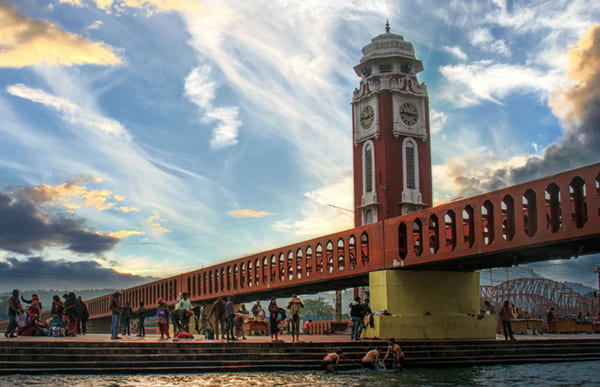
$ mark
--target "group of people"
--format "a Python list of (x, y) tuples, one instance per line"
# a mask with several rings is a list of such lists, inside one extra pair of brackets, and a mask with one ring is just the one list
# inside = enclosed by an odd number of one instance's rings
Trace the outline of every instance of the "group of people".
[(129, 301), (123, 305), (121, 301), (121, 296), (122, 294), (120, 290), (116, 290), (111, 296), (109, 303), (109, 307), (111, 311), (111, 339), (115, 340), (123, 338), (119, 334), (120, 326), (122, 321), (123, 327), (123, 335), (131, 335), (131, 321), (137, 318), (138, 337), (145, 337), (145, 320), (147, 312), (144, 306), (144, 302), (140, 301), (138, 309), (134, 312)]
[[(8, 301), (9, 306), (8, 311), (9, 323), (5, 332), (5, 337), (28, 336), (74, 336), (86, 333), (86, 324), (89, 317), (87, 306), (80, 296), (76, 296), (74, 292), (65, 293), (62, 298), (54, 294), (51, 309), (51, 316), (49, 320), (41, 320), (42, 304), (37, 294), (33, 294), (31, 299), (26, 299), (22, 294), (21, 297), (18, 289), (14, 289), (11, 296)], [(23, 307), (23, 303), (28, 304), (27, 310)]]
[[(361, 360), (362, 368), (373, 370), (381, 369), (386, 367), (386, 363), (388, 359), (392, 360), (391, 368), (396, 369), (401, 368), (404, 362), (405, 355), (400, 346), (396, 343), (394, 338), (390, 338), (388, 341), (388, 346), (387, 351), (382, 360), (380, 360), (382, 350), (379, 347), (367, 352)], [(321, 365), (326, 372), (337, 373), (337, 369), (343, 353), (339, 348), (337, 351), (326, 355), (323, 359)]]
[(355, 299), (349, 306), (350, 310), (351, 324), (351, 340), (360, 340), (362, 333), (367, 323), (372, 327), (372, 313), (371, 309), (369, 305), (369, 300), (365, 299), (363, 303), (361, 303), (361, 297), (355, 297)]

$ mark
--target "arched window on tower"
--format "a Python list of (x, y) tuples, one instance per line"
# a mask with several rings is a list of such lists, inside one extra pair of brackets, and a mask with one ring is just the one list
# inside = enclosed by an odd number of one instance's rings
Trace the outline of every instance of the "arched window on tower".
[(404, 190), (419, 190), (419, 183), (418, 176), (419, 178), (418, 157), (418, 150), (416, 142), (411, 138), (406, 138), (403, 143), (403, 155), (404, 177)]
[(363, 150), (363, 187), (364, 193), (372, 193), (374, 190), (374, 180), (375, 176), (374, 169), (374, 150), (373, 145), (371, 141), (367, 141), (364, 145)]

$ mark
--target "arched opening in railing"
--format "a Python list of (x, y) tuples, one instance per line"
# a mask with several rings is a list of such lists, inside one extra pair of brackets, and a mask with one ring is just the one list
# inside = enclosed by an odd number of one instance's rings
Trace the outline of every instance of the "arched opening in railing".
[(429, 249), (432, 254), (436, 254), (439, 249), (439, 224), (438, 219), (436, 215), (432, 214), (429, 218), (428, 231), (428, 235)]
[(481, 207), (481, 213), (482, 231), (483, 241), (486, 246), (492, 243), (495, 237), (494, 232), (495, 229), (494, 220), (493, 204), (487, 199)]
[(316, 268), (316, 272), (320, 273), (323, 272), (323, 250), (322, 246), (319, 242), (315, 248)]
[(336, 257), (337, 255), (337, 266), (338, 270), (344, 270), (345, 268), (345, 259), (344, 252), (345, 244), (343, 238), (339, 238), (337, 244)]
[(247, 264), (248, 271), (247, 278), (248, 282), (248, 286), (250, 289), (253, 285), (253, 264), (252, 260), (249, 260)]
[(515, 220), (514, 201), (511, 195), (506, 195), (503, 199), (501, 203), (501, 221), (502, 235), (503, 239), (508, 240), (508, 241), (512, 240), (515, 234)]
[(296, 254), (296, 277), (297, 279), (301, 279), (302, 275), (302, 266), (303, 252), (301, 248), (298, 248)]
[(226, 272), (225, 267), (221, 267), (220, 274), (220, 285), (221, 285), (219, 290), (222, 292), (225, 292), (226, 280)]
[(558, 232), (562, 225), (560, 205), (561, 200), (560, 195), (560, 189), (555, 183), (551, 183), (545, 190), (545, 200), (546, 218), (547, 228), (553, 233)]
[(349, 236), (348, 245), (348, 249), (349, 265), (350, 269), (354, 269), (355, 268), (357, 264), (356, 259), (356, 239), (354, 235)]
[(407, 228), (405, 223), (403, 222), (402, 221), (398, 227), (398, 249), (399, 257), (403, 260), (406, 258), (408, 251)]
[(294, 259), (294, 255), (292, 251), (290, 249), (287, 254), (287, 276), (288, 280), (292, 280), (293, 278), (293, 271)]
[(240, 265), (240, 287), (241, 289), (245, 288), (246, 284), (246, 266), (245, 262), (241, 262)]
[(164, 299), (165, 300), (167, 299), (165, 289), (165, 284), (166, 283), (162, 282), (160, 284), (160, 297)]
[(208, 294), (213, 294), (214, 290), (213, 272), (211, 269), (208, 274), (209, 279), (208, 286)]
[(214, 293), (218, 293), (220, 289), (219, 283), (220, 281), (219, 269), (218, 268), (214, 270)]
[(279, 281), (282, 282), (284, 281), (285, 277), (285, 257), (282, 251), (279, 255), (278, 270), (279, 268)]
[(268, 278), (269, 262), (268, 258), (265, 256), (263, 256), (262, 263), (261, 271), (262, 273), (262, 282), (263, 284), (267, 284), (268, 282)]
[(423, 235), (422, 222), (418, 218), (414, 220), (413, 225), (412, 240), (413, 238), (413, 249), (415, 253), (415, 256), (420, 257), (423, 252)]
[(462, 211), (462, 218), (463, 228), (464, 242), (467, 248), (471, 248), (474, 243), (474, 212), (473, 208), (468, 204)]
[(313, 263), (312, 262), (312, 250), (311, 246), (308, 246), (306, 249), (306, 273), (306, 277), (310, 277), (312, 272)]
[(257, 287), (260, 283), (260, 269), (261, 271), (260, 264), (260, 258), (256, 258), (255, 260), (254, 273), (254, 283)]
[(277, 260), (275, 255), (273, 254), (272, 254), (270, 260), (271, 258), (270, 267), (270, 281), (271, 283), (275, 283), (277, 276), (277, 270), (276, 266)]
[(361, 261), (363, 266), (367, 265), (369, 261), (369, 237), (366, 231), (361, 234)]
[(233, 289), (236, 290), (238, 289), (239, 273), (239, 268), (237, 264), (234, 264), (233, 267), (233, 279), (232, 281), (233, 285)]
[(169, 281), (169, 285), (168, 300), (170, 301), (174, 299), (173, 292), (174, 294), (173, 281), (171, 280)]
[(228, 265), (226, 269), (226, 290), (229, 291), (232, 289), (232, 275), (233, 277), (232, 269), (230, 265)]
[(333, 271), (334, 265), (334, 260), (333, 245), (332, 241), (329, 240), (326, 245), (326, 256), (327, 268), (327, 272), (331, 273)]
[(534, 236), (537, 231), (537, 210), (536, 195), (533, 190), (529, 189), (525, 193), (522, 197), (523, 208), (524, 230), (526, 234), (530, 237)]
[[(191, 294), (192, 296), (196, 296), (196, 276), (192, 274)], [(189, 280), (188, 281), (189, 283)]]
[(573, 222), (577, 228), (582, 228), (585, 224), (588, 217), (587, 213), (586, 194), (586, 186), (584, 180), (579, 177), (575, 177), (571, 182), (569, 188), (571, 207), (571, 218)]
[(455, 249), (457, 243), (456, 222), (456, 216), (453, 210), (449, 210), (444, 217), (445, 244), (447, 250), (452, 251)]
[(596, 215), (600, 216), (600, 173), (596, 176), (595, 181), (595, 188), (596, 198), (596, 202), (598, 205), (598, 214)]

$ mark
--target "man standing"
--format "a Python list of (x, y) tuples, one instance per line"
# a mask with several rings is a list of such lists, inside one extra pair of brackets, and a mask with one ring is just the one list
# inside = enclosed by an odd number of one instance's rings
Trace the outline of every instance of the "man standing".
[(9, 323), (5, 332), (5, 337), (16, 337), (15, 332), (17, 327), (16, 320), (16, 316), (21, 313), (21, 305), (19, 301), (19, 291), (16, 289), (14, 289), (12, 295), (8, 300), (9, 308), (8, 312), (9, 318)]
[(80, 313), (78, 332), (85, 336), (86, 332), (86, 325), (87, 321), (89, 318), (89, 312), (86, 305), (81, 296), (78, 296), (78, 300)]
[(144, 326), (146, 314), (146, 310), (143, 302), (139, 302), (139, 308), (137, 312), (137, 314), (139, 329), (138, 337), (145, 337), (145, 326)]
[(130, 333), (130, 320), (132, 316), (133, 312), (129, 302), (126, 302), (125, 306), (122, 308), (123, 330), (123, 335), (127, 334), (129, 337)]
[(292, 342), (299, 341), (299, 331), (300, 317), (300, 313), (304, 305), (300, 298), (293, 294), (291, 299), (289, 301), (287, 307), (290, 311), (291, 317), (291, 324)]
[(197, 331), (202, 334), (203, 334), (207, 333), (206, 332), (207, 314), (204, 306), (201, 306), (200, 309), (199, 313), (200, 329)]
[(234, 329), (234, 325), (235, 313), (233, 303), (231, 297), (232, 296), (228, 296), (226, 305), (225, 310), (226, 324), (226, 328), (227, 340), (235, 340)]
[(554, 308), (552, 307), (548, 310), (547, 315), (548, 333), (553, 333), (553, 326), (554, 312)]
[(516, 340), (513, 335), (511, 320), (512, 316), (510, 303), (507, 299), (503, 305), (500, 315), (501, 321), (503, 328), (505, 340), (512, 340), (512, 341)]
[(119, 328), (120, 324), (121, 310), (121, 303), (120, 299), (121, 293), (118, 289), (112, 295), (110, 301), (110, 308), (112, 313), (111, 320), (111, 339), (115, 340), (116, 339), (122, 339), (118, 335)]
[(350, 309), (351, 325), (351, 340), (360, 340), (360, 330), (362, 325), (363, 313), (363, 308), (360, 302), (360, 297), (356, 297), (354, 302), (349, 305)]

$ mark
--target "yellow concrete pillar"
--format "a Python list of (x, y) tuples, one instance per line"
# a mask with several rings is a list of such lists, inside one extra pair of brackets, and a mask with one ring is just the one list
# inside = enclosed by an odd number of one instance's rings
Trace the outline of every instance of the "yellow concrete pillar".
[(495, 316), (480, 315), (479, 273), (472, 272), (468, 273), (458, 272), (432, 271), (384, 270), (370, 273), (370, 304), (373, 312), (386, 310), (390, 315), (374, 315), (374, 328), (366, 327), (362, 337), (369, 338), (440, 339), (462, 339), (495, 338)]

